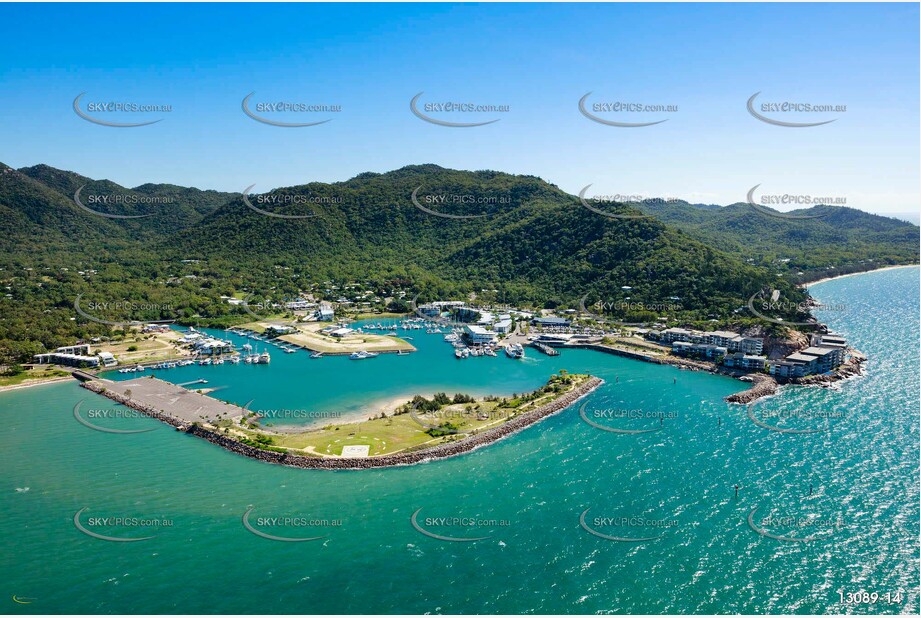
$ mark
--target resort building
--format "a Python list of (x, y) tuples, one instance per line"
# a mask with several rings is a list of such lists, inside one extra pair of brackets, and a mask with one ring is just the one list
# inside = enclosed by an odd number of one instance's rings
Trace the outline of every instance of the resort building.
[(684, 342), (717, 346), (725, 348), (730, 352), (739, 352), (752, 355), (760, 355), (763, 351), (764, 342), (762, 338), (746, 337), (730, 331), (716, 331), (704, 332), (673, 327), (659, 331), (657, 330), (642, 331), (642, 335), (647, 339), (657, 340), (665, 343)]
[(485, 344), (495, 342), (495, 333), (481, 326), (475, 325), (465, 325), (465, 336), (471, 344)]
[[(778, 361), (771, 361), (768, 365), (768, 370), (771, 375), (784, 378), (801, 377), (830, 372), (842, 364), (846, 358), (846, 342), (844, 338), (832, 335), (812, 335), (813, 345), (793, 354), (788, 355), (785, 359)], [(820, 342), (824, 345), (814, 345)]]
[(289, 301), (285, 303), (285, 308), (292, 311), (305, 310), (313, 308), (317, 306), (317, 304), (304, 299), (298, 299), (293, 301)]
[(731, 342), (740, 336), (736, 333), (727, 331), (713, 331), (703, 333), (702, 338), (705, 343), (712, 345), (716, 345), (725, 347), (728, 349)]
[(730, 340), (727, 347), (730, 351), (753, 355), (760, 355), (763, 351), (764, 340), (761, 338), (737, 336)]
[(804, 375), (810, 375), (816, 373), (816, 357), (804, 355), (799, 353), (794, 353), (787, 356), (784, 360), (793, 363), (798, 364), (803, 366), (803, 371)]
[(676, 341), (689, 342), (698, 342), (702, 339), (702, 334), (696, 331), (692, 331), (677, 327), (673, 327), (660, 331), (650, 331), (649, 336), (660, 340), (667, 343), (672, 343)]
[(418, 307), (418, 311), (423, 315), (430, 317), (439, 317), (441, 313), (441, 309), (434, 304), (425, 304)]
[(768, 364), (768, 372), (773, 376), (779, 378), (791, 378), (804, 377), (806, 375), (806, 367), (804, 364), (786, 360), (779, 361), (770, 361)]
[(146, 324), (142, 327), (141, 332), (144, 333), (164, 333), (169, 331), (169, 326), (165, 324)]
[(34, 356), (36, 364), (55, 364), (76, 367), (110, 367), (118, 364), (112, 353), (102, 352), (92, 356), (89, 344), (58, 347), (54, 352), (38, 354)]
[(492, 324), (495, 320), (494, 314), (488, 311), (480, 311), (479, 316), (476, 320), (476, 324), (482, 326), (487, 326)]
[(811, 342), (812, 346), (827, 348), (839, 348), (843, 350), (847, 348), (847, 342), (845, 338), (831, 333), (825, 334), (816, 334), (812, 335)]
[(437, 301), (430, 304), (433, 306), (442, 310), (449, 310), (459, 308), (465, 306), (466, 303), (463, 301)]
[(559, 317), (536, 317), (531, 320), (531, 323), (537, 326), (550, 327), (569, 327), (571, 322), (565, 318)]
[(317, 310), (315, 314), (316, 319), (320, 321), (332, 321), (334, 317), (334, 310), (329, 305), (324, 305)]
[(575, 335), (567, 333), (543, 333), (533, 341), (550, 346), (558, 346), (565, 345), (571, 342)]
[(674, 341), (672, 344), (672, 351), (676, 354), (684, 356), (689, 356), (701, 358), (705, 358), (709, 360), (716, 360), (725, 356), (728, 352), (727, 347), (703, 343), (693, 343), (682, 341)]
[(513, 324), (512, 320), (509, 318), (505, 319), (500, 319), (500, 321), (496, 322), (493, 327), (495, 332), (498, 334), (506, 334), (510, 332), (512, 328)]
[(816, 361), (815, 369), (817, 373), (824, 373), (830, 371), (843, 363), (845, 354), (843, 348), (834, 348), (816, 347), (812, 346), (800, 351), (800, 355), (814, 357)]
[(724, 357), (723, 364), (730, 367), (747, 371), (764, 371), (767, 361), (766, 356), (745, 354), (741, 352), (734, 352)]
[(192, 349), (200, 355), (209, 355), (228, 354), (234, 352), (234, 347), (231, 342), (219, 339), (207, 337), (196, 340), (192, 345)]

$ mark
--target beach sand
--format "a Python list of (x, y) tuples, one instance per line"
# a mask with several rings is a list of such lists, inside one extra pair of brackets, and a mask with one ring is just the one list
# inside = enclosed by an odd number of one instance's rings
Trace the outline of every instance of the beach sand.
[(22, 383), (13, 385), (0, 386), (0, 393), (20, 389), (28, 388), (66, 381), (70, 381), (74, 379), (70, 376), (59, 376), (53, 378), (43, 379), (27, 380)]
[(899, 265), (889, 266), (863, 271), (819, 279), (801, 284), (801, 287), (807, 288), (814, 285), (825, 282), (837, 279), (848, 277), (889, 270), (905, 268), (917, 268), (918, 264), (914, 264), (910, 265)]

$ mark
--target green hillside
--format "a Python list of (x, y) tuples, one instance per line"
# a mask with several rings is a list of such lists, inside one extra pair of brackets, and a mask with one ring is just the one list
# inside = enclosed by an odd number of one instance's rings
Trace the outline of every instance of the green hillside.
[[(305, 292), (334, 301), (351, 284), (405, 308), (408, 299), (471, 298), (527, 306), (596, 307), (599, 301), (615, 319), (652, 320), (665, 313), (673, 322), (743, 326), (757, 321), (743, 306), (760, 289), (781, 289), (786, 300), (806, 299), (794, 282), (814, 272), (918, 261), (918, 227), (850, 209), (832, 208), (818, 220), (774, 219), (739, 203), (725, 208), (672, 203), (603, 206), (607, 213), (648, 217), (611, 218), (585, 208), (579, 199), (538, 178), (491, 171), (466, 172), (429, 165), (408, 166), (385, 174), (365, 173), (340, 183), (314, 183), (244, 195), (149, 183), (130, 189), (41, 165), (20, 170), (0, 167), (0, 208), (3, 251), (0, 260), (0, 363), (23, 361), (38, 350), (112, 332), (110, 327), (76, 315), (74, 300), (79, 294), (98, 318), (112, 321), (170, 319), (192, 324), (231, 324), (251, 318), (221, 296), (254, 294), (254, 298), (291, 299)], [(91, 214), (76, 205), (73, 193), (83, 186), (82, 194), (169, 198), (155, 203), (93, 204), (97, 211), (120, 215), (154, 214), (141, 219), (115, 219)], [(670, 306), (668, 311), (624, 310), (623, 305)]]

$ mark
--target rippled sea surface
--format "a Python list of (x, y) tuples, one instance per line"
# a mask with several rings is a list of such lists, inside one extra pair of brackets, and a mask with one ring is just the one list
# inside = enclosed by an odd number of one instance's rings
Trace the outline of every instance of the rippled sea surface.
[[(464, 456), (405, 468), (333, 472), (292, 469), (250, 461), (148, 419), (105, 419), (113, 428), (154, 430), (125, 436), (91, 431), (73, 419), (73, 410), (112, 409), (111, 403), (68, 382), (0, 394), (3, 527), (0, 578), (8, 596), (32, 601), (26, 605), (6, 601), (9, 613), (629, 613), (902, 613), (919, 611), (919, 269), (904, 267), (816, 284), (810, 292), (834, 308), (820, 317), (870, 358), (865, 375), (831, 389), (791, 387), (748, 408), (725, 404), (721, 398), (746, 387), (738, 381), (574, 349), (552, 359), (531, 351), (523, 363), (502, 357), (456, 360), (440, 335), (414, 335), (418, 353), (357, 362), (275, 353), (269, 367), (189, 367), (161, 376), (179, 383), (205, 377), (221, 398), (258, 408), (343, 411), (356, 416), (398, 396), (438, 391), (507, 394), (533, 389), (559, 369), (596, 374), (607, 382), (585, 401), (514, 436)], [(289, 538), (323, 536), (317, 541), (285, 542), (263, 538), (245, 529), (240, 518), (251, 507), (250, 523), (258, 530)], [(112, 537), (155, 537), (131, 543), (100, 540), (77, 530), (73, 516), (82, 509), (81, 526)], [(841, 605), (841, 593), (878, 593), (877, 603)], [(444, 541), (421, 533), (410, 521), (415, 512), (417, 526), (436, 535), (477, 541)], [(812, 433), (781, 433), (755, 425), (750, 416), (779, 428)], [(127, 518), (115, 525), (94, 518)]]

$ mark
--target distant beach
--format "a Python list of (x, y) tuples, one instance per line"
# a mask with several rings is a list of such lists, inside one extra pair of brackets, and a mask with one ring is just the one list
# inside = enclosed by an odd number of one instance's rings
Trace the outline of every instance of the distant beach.
[(917, 268), (919, 264), (911, 264), (909, 265), (899, 265), (887, 266), (879, 268), (829, 277), (824, 278), (808, 282), (802, 283), (801, 287), (807, 288), (814, 285), (825, 282), (837, 279), (871, 273), (904, 268)]

